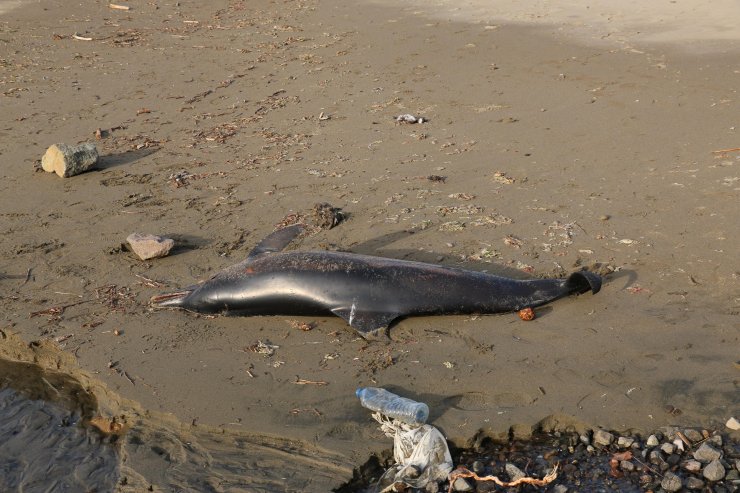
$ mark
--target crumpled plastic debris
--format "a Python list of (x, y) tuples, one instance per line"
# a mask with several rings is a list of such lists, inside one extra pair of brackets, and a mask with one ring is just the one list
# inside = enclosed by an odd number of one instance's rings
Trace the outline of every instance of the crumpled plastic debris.
[(445, 438), (437, 428), (427, 424), (415, 427), (394, 419), (390, 419), (380, 413), (375, 412), (371, 416), (381, 424), (380, 430), (387, 436), (394, 439), (394, 459), (396, 464), (387, 470), (383, 476), (378, 482), (378, 487), (389, 482), (391, 483), (380, 492), (395, 491), (398, 483), (403, 483), (406, 487), (417, 488), (425, 488), (427, 484), (446, 480), (453, 467), (453, 461)]

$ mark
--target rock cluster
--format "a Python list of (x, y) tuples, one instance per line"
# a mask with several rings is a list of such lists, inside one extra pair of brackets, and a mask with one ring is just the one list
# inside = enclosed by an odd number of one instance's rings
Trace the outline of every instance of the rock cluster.
[[(470, 476), (453, 478), (452, 482), (430, 483), (423, 489), (405, 489), (416, 493), (461, 492), (546, 492), (565, 493), (618, 491), (622, 493), (669, 493), (673, 492), (722, 493), (740, 493), (740, 441), (737, 433), (724, 434), (693, 428), (666, 427), (650, 435), (624, 434), (598, 429), (580, 435), (574, 431), (556, 431), (548, 433), (517, 433), (513, 426), (509, 433), (510, 440), (504, 443), (485, 441), (473, 449), (460, 449), (452, 455), (455, 466), (467, 468), (471, 472)], [(335, 490), (339, 493), (380, 491), (375, 488), (385, 471), (382, 465), (371, 459), (361, 470), (361, 475)], [(525, 476), (532, 478), (544, 478), (557, 463), (559, 469), (556, 479), (545, 486), (540, 487), (525, 485), (507, 489), (498, 486), (489, 477), (494, 476), (503, 481), (514, 481)], [(386, 489), (382, 491), (402, 491), (397, 489)]]

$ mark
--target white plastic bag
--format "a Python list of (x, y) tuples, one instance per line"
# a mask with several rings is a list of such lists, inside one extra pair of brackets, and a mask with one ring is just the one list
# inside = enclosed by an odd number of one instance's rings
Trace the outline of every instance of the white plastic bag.
[(429, 482), (446, 480), (453, 467), (453, 463), (446, 440), (442, 434), (433, 426), (426, 424), (419, 427), (413, 427), (397, 420), (391, 420), (379, 413), (373, 413), (373, 418), (381, 424), (381, 429), (387, 437), (394, 438), (394, 459), (397, 465), (387, 471), (383, 479), (393, 478), (392, 483), (402, 482), (412, 488), (424, 488)]

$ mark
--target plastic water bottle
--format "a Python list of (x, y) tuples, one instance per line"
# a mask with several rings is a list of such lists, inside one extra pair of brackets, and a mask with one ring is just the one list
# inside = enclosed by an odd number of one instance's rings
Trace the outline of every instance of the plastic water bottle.
[(367, 387), (357, 389), (356, 394), (360, 401), (362, 406), (373, 411), (378, 412), (388, 417), (402, 421), (407, 424), (417, 426), (423, 425), (428, 420), (429, 410), (427, 404), (414, 401), (410, 399), (401, 397), (382, 388)]

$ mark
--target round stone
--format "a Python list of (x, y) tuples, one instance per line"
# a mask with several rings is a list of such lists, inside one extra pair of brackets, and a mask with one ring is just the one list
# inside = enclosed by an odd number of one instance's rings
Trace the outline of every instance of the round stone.
[(722, 480), (725, 476), (726, 472), (724, 467), (719, 460), (713, 460), (703, 469), (702, 474), (707, 480), (712, 481), (718, 481)]
[(661, 482), (661, 487), (667, 492), (675, 492), (679, 491), (682, 487), (682, 481), (680, 477), (673, 473), (667, 472), (664, 476)]

